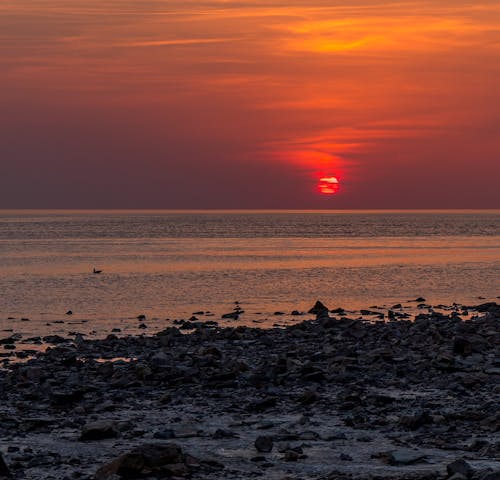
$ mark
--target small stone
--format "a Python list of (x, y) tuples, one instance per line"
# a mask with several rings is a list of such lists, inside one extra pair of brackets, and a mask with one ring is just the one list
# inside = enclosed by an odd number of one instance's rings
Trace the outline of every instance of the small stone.
[(422, 453), (410, 450), (396, 450), (398, 451), (389, 452), (383, 456), (386, 458), (388, 463), (393, 466), (405, 465), (409, 465), (417, 463), (426, 458), (426, 455)]
[(236, 433), (229, 430), (221, 429), (217, 429), (212, 436), (213, 439), (232, 438), (238, 438), (238, 436)]
[(254, 444), (257, 451), (261, 452), (262, 453), (268, 453), (272, 451), (273, 447), (273, 437), (265, 435), (266, 436), (260, 436), (256, 439)]
[(164, 429), (166, 430), (157, 431), (154, 433), (153, 438), (163, 440), (172, 439), (176, 437), (174, 430), (170, 429)]
[(292, 450), (288, 450), (284, 453), (284, 457), (283, 459), (288, 462), (294, 462), (298, 460), (302, 455), (296, 451)]
[(80, 435), (79, 440), (81, 441), (100, 440), (110, 438), (115, 438), (120, 434), (117, 428), (115, 422), (105, 421), (98, 421), (96, 422), (90, 423), (84, 426)]

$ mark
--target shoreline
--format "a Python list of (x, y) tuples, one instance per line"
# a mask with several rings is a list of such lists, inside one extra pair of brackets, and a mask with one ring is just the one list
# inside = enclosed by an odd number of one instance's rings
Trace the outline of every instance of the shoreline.
[[(56, 339), (58, 344), (24, 363), (8, 365), (0, 372), (2, 409), (0, 427), (0, 451), (8, 469), (15, 479), (69, 478), (96, 479), (191, 477), (195, 479), (242, 478), (339, 480), (348, 478), (445, 479), (460, 471), (464, 478), (492, 480), (500, 476), (500, 414), (497, 409), (500, 392), (500, 306), (492, 302), (467, 309), (470, 316), (461, 318), (462, 309), (445, 314), (426, 312), (410, 320), (398, 317), (369, 322), (326, 311), (319, 302), (310, 311), (317, 318), (281, 328), (222, 327), (205, 322), (180, 323), (150, 336), (109, 337), (89, 340), (77, 335), (72, 342)], [(141, 460), (125, 476), (123, 463), (133, 458)], [(190, 333), (180, 333), (188, 326)]]
[[(102, 340), (111, 334), (122, 337), (155, 335), (168, 327), (175, 326), (185, 333), (200, 325), (228, 328), (240, 326), (265, 329), (286, 328), (315, 318), (309, 311), (309, 302), (301, 302), (286, 306), (276, 303), (263, 309), (251, 301), (233, 301), (203, 310), (186, 309), (184, 313), (167, 318), (163, 316), (146, 314), (124, 317), (107, 317), (92, 318), (87, 315), (69, 310), (64, 314), (43, 313), (38, 316), (9, 314), (3, 324), (0, 333), (0, 368), (11, 363), (23, 362), (53, 346), (73, 341), (81, 336), (89, 340)], [(392, 319), (407, 320), (417, 319), (420, 315), (432, 312), (438, 315), (458, 314), (465, 319), (472, 319), (479, 314), (474, 308), (464, 303), (442, 303), (430, 302), (422, 297), (418, 297), (398, 302), (393, 300), (388, 303), (373, 304), (368, 307), (359, 302), (351, 302), (349, 308), (338, 307), (339, 301), (329, 312), (336, 317), (346, 317), (365, 322), (388, 321)], [(480, 296), (469, 299), (469, 303), (473, 304), (478, 301), (488, 304), (498, 300), (498, 296), (485, 297)]]

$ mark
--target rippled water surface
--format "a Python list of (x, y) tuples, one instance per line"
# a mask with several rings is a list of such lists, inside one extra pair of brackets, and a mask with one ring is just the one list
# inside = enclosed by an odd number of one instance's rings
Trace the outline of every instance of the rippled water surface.
[[(239, 322), (269, 324), (292, 321), (293, 317), (272, 315), (276, 311), (306, 310), (318, 298), (331, 307), (357, 308), (398, 303), (423, 295), (431, 303), (479, 303), (499, 296), (500, 260), (500, 211), (446, 212), (129, 212), (2, 211), (0, 217), (0, 328), (28, 334), (82, 332), (101, 335), (116, 327), (135, 332), (138, 323), (135, 317), (144, 313), (149, 329), (163, 328), (169, 323), (165, 319), (189, 318), (194, 311), (213, 311), (215, 320), (232, 309), (238, 300), (245, 310)], [(98, 275), (91, 273), (94, 267), (104, 271)], [(64, 315), (67, 310), (73, 310), (73, 316)]]

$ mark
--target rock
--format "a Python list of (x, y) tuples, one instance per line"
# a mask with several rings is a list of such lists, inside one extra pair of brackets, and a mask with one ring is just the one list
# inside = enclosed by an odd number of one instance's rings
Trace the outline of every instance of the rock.
[(99, 421), (87, 424), (83, 428), (81, 434), (79, 438), (80, 441), (86, 441), (99, 440), (111, 438), (116, 438), (119, 434), (116, 423), (111, 421)]
[(253, 412), (260, 413), (265, 411), (276, 406), (277, 402), (276, 398), (272, 397), (271, 397), (269, 398), (268, 398), (251, 402), (247, 405), (246, 410), (249, 412)]
[(329, 309), (320, 301), (318, 299), (314, 305), (308, 312), (308, 313), (317, 315), (318, 316), (328, 316)]
[(254, 444), (257, 451), (263, 453), (268, 453), (272, 451), (273, 447), (273, 438), (272, 436), (264, 435), (265, 436), (260, 436), (255, 440)]
[(300, 395), (297, 401), (303, 405), (310, 405), (314, 403), (319, 400), (319, 397), (315, 391), (311, 390), (307, 390)]
[(9, 337), (1, 339), (0, 340), (0, 345), (11, 344), (12, 344), (22, 338), (20, 334), (14, 334)]
[(471, 478), (474, 474), (474, 470), (464, 459), (458, 459), (446, 466), (448, 476), (450, 477), (456, 474), (459, 474), (467, 478)]
[(174, 430), (170, 429), (163, 429), (165, 430), (156, 431), (153, 436), (153, 438), (163, 440), (172, 439), (176, 437)]
[(142, 363), (138, 363), (135, 367), (134, 370), (136, 375), (139, 380), (144, 380), (151, 376), (153, 373), (151, 368), (146, 364)]
[(232, 438), (238, 438), (238, 435), (234, 432), (229, 430), (221, 429), (220, 428), (216, 430), (212, 436), (213, 439)]
[(138, 315), (136, 318), (138, 319), (136, 320), (143, 321), (146, 319), (146, 315), (142, 314)]
[(339, 457), (340, 460), (343, 461), (351, 461), (353, 460), (352, 456), (349, 455), (345, 453), (341, 453)]
[(71, 406), (73, 404), (80, 401), (83, 397), (86, 391), (79, 389), (74, 390), (55, 390), (51, 392), (50, 397), (51, 401), (54, 406), (62, 407), (62, 408)]
[(481, 473), (477, 478), (479, 479), (477, 480), (500, 480), (500, 470), (492, 471), (491, 469), (490, 471), (486, 471)]
[(298, 452), (294, 450), (286, 450), (284, 454), (283, 460), (287, 462), (294, 462), (300, 459), (301, 458), (303, 458), (303, 455)]
[(72, 315), (73, 314), (72, 310), (68, 310), (66, 313), (66, 315)]
[(0, 452), (0, 477), (11, 477), (12, 475), (7, 465), (4, 460)]
[(426, 455), (420, 452), (411, 450), (396, 450), (398, 451), (389, 452), (385, 454), (382, 454), (382, 458), (390, 465), (394, 466), (407, 465), (418, 463), (426, 458)]
[(69, 342), (69, 339), (67, 339), (58, 335), (48, 335), (46, 336), (45, 336), (41, 339), (46, 343), (57, 344)]
[(448, 478), (447, 480), (467, 480), (467, 477), (459, 473), (455, 473), (455, 474)]
[(223, 319), (229, 319), (238, 320), (239, 316), (239, 313), (237, 312), (232, 312), (221, 315), (222, 320)]
[(121, 456), (99, 469), (94, 476), (95, 480), (111, 480), (116, 475), (126, 478), (133, 478), (158, 475), (165, 476), (179, 476), (181, 477), (189, 475), (190, 469), (186, 463), (188, 460), (179, 446), (173, 443), (167, 443), (163, 444), (144, 444)]

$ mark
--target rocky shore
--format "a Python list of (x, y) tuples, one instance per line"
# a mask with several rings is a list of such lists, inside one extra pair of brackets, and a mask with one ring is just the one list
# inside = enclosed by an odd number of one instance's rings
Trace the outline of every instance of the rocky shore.
[[(495, 303), (456, 308), (445, 314), (429, 311), (407, 319), (393, 312), (383, 317), (374, 313), (371, 322), (347, 317), (341, 309), (331, 311), (318, 301), (310, 311), (312, 319), (286, 328), (260, 329), (240, 326), (220, 328), (215, 322), (185, 321), (151, 336), (118, 337), (113, 334), (102, 340), (87, 340), (78, 334), (73, 339), (53, 338), (54, 346), (24, 362), (8, 364), (0, 372), (0, 477), (20, 479), (82, 479), (115, 480), (131, 478), (251, 479), (406, 479), (499, 480), (500, 476), (500, 306)], [(15, 344), (16, 338), (0, 339), (4, 347)]]

